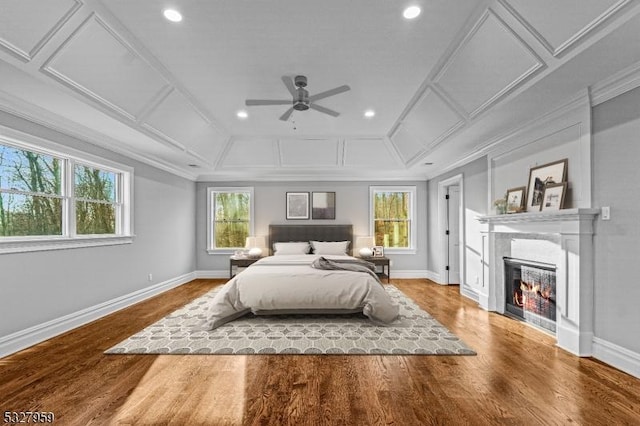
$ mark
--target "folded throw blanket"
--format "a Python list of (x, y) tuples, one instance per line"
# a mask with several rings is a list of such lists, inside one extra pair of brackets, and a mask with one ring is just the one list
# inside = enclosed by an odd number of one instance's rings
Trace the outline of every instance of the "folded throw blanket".
[(376, 279), (380, 283), (381, 283), (378, 276), (375, 272), (375, 264), (364, 260), (354, 258), (352, 259), (341, 259), (331, 260), (321, 256), (313, 261), (311, 265), (314, 268), (328, 270), (343, 270), (367, 273)]

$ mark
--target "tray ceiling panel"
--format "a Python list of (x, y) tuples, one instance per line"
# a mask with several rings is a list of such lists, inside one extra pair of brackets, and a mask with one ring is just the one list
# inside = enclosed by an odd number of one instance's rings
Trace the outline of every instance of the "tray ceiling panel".
[(152, 109), (144, 119), (143, 126), (162, 138), (186, 147), (207, 158), (213, 163), (214, 154), (218, 152), (224, 142), (224, 136), (217, 131), (206, 117), (180, 92), (173, 89), (156, 107)]
[(225, 168), (248, 167), (276, 167), (278, 164), (276, 144), (276, 140), (266, 139), (233, 139), (221, 163), (221, 167)]
[(494, 14), (489, 9), (460, 46), (449, 59), (435, 79), (439, 87), (471, 117), (475, 116), (487, 109), (501, 97), (513, 90), (527, 78), (543, 66), (541, 59), (527, 46)]
[(407, 132), (413, 135), (419, 135), (422, 139), (425, 149), (435, 145), (455, 130), (464, 124), (463, 118), (439, 96), (432, 90), (429, 87), (422, 96), (406, 116), (403, 121), (403, 125)]
[(409, 163), (424, 151), (423, 145), (420, 139), (409, 133), (402, 123), (400, 124), (390, 138), (397, 148), (402, 159), (405, 164)]
[(553, 0), (500, 0), (529, 29), (552, 54), (557, 55), (569, 48), (593, 30), (607, 18), (629, 2), (629, 0), (565, 0), (561, 1)]
[(91, 99), (134, 120), (152, 100), (168, 87), (167, 81), (101, 19), (93, 14), (82, 26), (46, 63), (43, 70)]
[(3, 0), (0, 4), (0, 46), (24, 60), (31, 60), (41, 48), (50, 38), (81, 5), (81, 1), (65, 0)]
[(306, 167), (310, 166), (317, 167), (333, 167), (338, 166), (339, 150), (339, 141), (336, 139), (284, 139), (279, 141), (281, 161), (282, 167)]
[(384, 139), (372, 139), (346, 139), (344, 142), (344, 166), (348, 167), (385, 169), (390, 168), (398, 168), (399, 165)]

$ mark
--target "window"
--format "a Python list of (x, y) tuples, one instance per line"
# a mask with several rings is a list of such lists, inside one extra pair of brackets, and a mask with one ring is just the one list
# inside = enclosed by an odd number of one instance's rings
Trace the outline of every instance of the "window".
[(401, 187), (393, 186), (370, 187), (371, 217), (370, 231), (375, 240), (375, 244), (384, 247), (386, 252), (395, 253), (414, 253), (416, 246), (416, 217), (415, 206), (416, 188), (412, 186)]
[(131, 189), (132, 169), (66, 148), (3, 127), (3, 134), (0, 138), (0, 253), (43, 250), (74, 247), (117, 244), (131, 242)]
[(253, 187), (235, 187), (231, 188), (208, 188), (208, 252), (229, 252), (239, 248), (244, 248), (246, 239), (253, 234)]
[(76, 230), (77, 234), (115, 234), (121, 204), (116, 201), (116, 190), (118, 186), (118, 174), (112, 171), (106, 171), (80, 164), (75, 164), (75, 208)]

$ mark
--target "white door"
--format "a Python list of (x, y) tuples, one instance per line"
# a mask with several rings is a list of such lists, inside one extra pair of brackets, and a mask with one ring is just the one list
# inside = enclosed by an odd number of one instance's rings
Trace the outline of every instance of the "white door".
[(448, 195), (447, 210), (448, 236), (448, 284), (460, 284), (460, 219), (460, 186), (449, 186), (447, 190)]

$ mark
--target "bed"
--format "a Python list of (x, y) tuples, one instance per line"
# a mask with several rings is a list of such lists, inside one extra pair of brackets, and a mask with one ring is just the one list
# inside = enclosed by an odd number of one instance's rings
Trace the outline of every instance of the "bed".
[(256, 315), (299, 314), (349, 314), (361, 312), (376, 323), (389, 323), (397, 318), (399, 309), (394, 303), (377, 277), (363, 261), (350, 256), (353, 244), (352, 225), (270, 225), (269, 244), (270, 255), (259, 260), (229, 280), (216, 294), (201, 325), (205, 329), (212, 329), (251, 312)]

